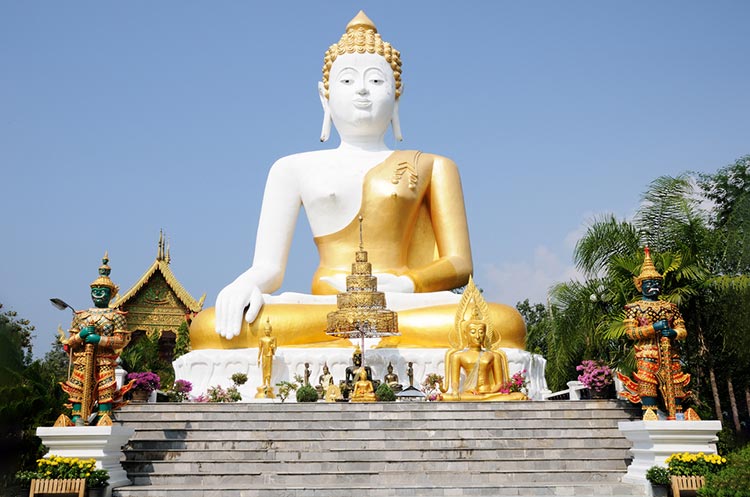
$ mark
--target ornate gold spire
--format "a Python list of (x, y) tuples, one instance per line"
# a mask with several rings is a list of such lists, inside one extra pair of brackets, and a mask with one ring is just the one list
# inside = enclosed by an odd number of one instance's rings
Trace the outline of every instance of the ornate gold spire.
[(108, 251), (105, 251), (104, 257), (102, 259), (102, 264), (98, 270), (99, 275), (90, 285), (91, 288), (98, 287), (105, 287), (110, 288), (112, 298), (116, 295), (119, 289), (109, 277), (111, 269), (107, 262), (109, 262)]
[(644, 247), (644, 260), (640, 274), (634, 278), (634, 282), (637, 289), (641, 292), (642, 286), (642, 282), (645, 280), (663, 280), (663, 276), (657, 271), (654, 265), (650, 254), (650, 250), (648, 246)]
[(363, 219), (360, 215), (360, 250), (356, 252), (351, 275), (346, 277), (347, 291), (337, 295), (337, 311), (332, 312), (327, 315), (327, 334), (334, 336), (349, 338), (369, 338), (398, 335), (398, 322), (396, 313), (387, 309), (386, 304), (385, 293), (377, 291), (377, 278), (372, 275), (372, 267), (368, 260), (368, 254), (364, 249), (362, 231)]
[(391, 44), (382, 40), (373, 22), (361, 11), (347, 24), (346, 31), (340, 39), (338, 43), (331, 45), (325, 54), (322, 72), (326, 99), (329, 95), (329, 78), (331, 66), (338, 56), (346, 54), (361, 53), (369, 53), (383, 56), (390, 65), (394, 73), (396, 96), (397, 100), (401, 94), (401, 65), (400, 52), (391, 46)]

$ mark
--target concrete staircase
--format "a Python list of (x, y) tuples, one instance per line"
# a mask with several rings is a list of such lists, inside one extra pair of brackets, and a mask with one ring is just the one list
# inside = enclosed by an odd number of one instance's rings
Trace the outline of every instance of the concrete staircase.
[(118, 422), (136, 428), (136, 435), (127, 448), (124, 466), (135, 485), (114, 490), (115, 497), (177, 496), (182, 497), (263, 497), (438, 496), (644, 496), (644, 488), (619, 482), (629, 461), (628, 443), (617, 430), (617, 421), (633, 420), (639, 413), (623, 403), (614, 401), (474, 403), (268, 404), (144, 404), (127, 406), (116, 414)]

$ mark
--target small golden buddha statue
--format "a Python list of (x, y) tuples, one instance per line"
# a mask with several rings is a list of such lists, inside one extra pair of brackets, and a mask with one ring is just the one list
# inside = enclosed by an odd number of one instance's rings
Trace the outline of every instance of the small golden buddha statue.
[(393, 366), (390, 361), (387, 367), (387, 373), (384, 377), (384, 383), (388, 384), (392, 391), (397, 392), (402, 391), (403, 387), (399, 382), (398, 376), (393, 370)]
[(377, 400), (374, 392), (373, 383), (367, 379), (368, 377), (366, 370), (364, 368), (360, 368), (357, 372), (358, 381), (354, 385), (354, 389), (350, 401), (353, 402), (374, 402)]
[(261, 365), (262, 377), (262, 385), (257, 388), (256, 398), (275, 398), (273, 387), (271, 383), (273, 360), (277, 347), (276, 338), (271, 336), (272, 330), (269, 317), (264, 328), (264, 336), (259, 339), (258, 350), (258, 361)]
[[(489, 320), (487, 305), (471, 278), (464, 292), (461, 304), (456, 315), (455, 332), (452, 338), (457, 341), (446, 354), (445, 365), (445, 377), (450, 388), (440, 387), (444, 394), (444, 401), (484, 401), (527, 400), (526, 395), (521, 392), (509, 392), (510, 381), (508, 362), (505, 354), (498, 346), (500, 339), (499, 333), (494, 328)], [(462, 371), (466, 375), (462, 385), (460, 380)], [(471, 317), (467, 321), (466, 314), (471, 309)]]

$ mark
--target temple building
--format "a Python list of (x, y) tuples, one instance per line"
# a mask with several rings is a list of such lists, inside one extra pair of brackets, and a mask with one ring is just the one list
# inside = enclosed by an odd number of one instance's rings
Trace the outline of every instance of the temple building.
[(196, 314), (201, 311), (205, 298), (205, 292), (199, 300), (194, 299), (175, 276), (170, 267), (171, 260), (169, 246), (165, 241), (163, 232), (160, 232), (156, 259), (135, 284), (111, 305), (127, 312), (128, 327), (132, 332), (132, 338), (136, 340), (139, 336), (159, 334), (159, 354), (162, 359), (171, 362), (178, 331), (182, 323), (189, 323)]

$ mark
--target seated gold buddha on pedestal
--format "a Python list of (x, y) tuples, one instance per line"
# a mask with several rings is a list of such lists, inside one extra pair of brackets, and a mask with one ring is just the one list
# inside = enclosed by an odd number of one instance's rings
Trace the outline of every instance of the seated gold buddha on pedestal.
[[(397, 107), (402, 90), (400, 53), (381, 38), (371, 20), (361, 12), (348, 24), (345, 35), (326, 52), (319, 92), (324, 114), (321, 141), (328, 140), (333, 123), (342, 141), (338, 148), (291, 155), (278, 160), (269, 171), (259, 220), (253, 265), (219, 293), (215, 308), (205, 310), (194, 319), (190, 330), (193, 350), (256, 347), (261, 325), (269, 316), (275, 325), (278, 346), (349, 346), (349, 342), (325, 335), (327, 313), (336, 310), (335, 295), (345, 290), (345, 278), (359, 242), (358, 217), (364, 217), (368, 249), (380, 290), (385, 292), (389, 308), (398, 312), (400, 336), (383, 338), (379, 347), (447, 347), (456, 306), (461, 297), (448, 291), (466, 284), (473, 268), (461, 183), (456, 164), (443, 156), (415, 151), (391, 151), (383, 139), (390, 125), (397, 140), (401, 136)], [(300, 205), (304, 206), (321, 260), (312, 282), (312, 295), (293, 294), (269, 295), (281, 286)], [(490, 304), (487, 311), (502, 332), (502, 347), (524, 349), (525, 324), (519, 313), (508, 305)]]
[[(451, 337), (453, 347), (445, 353), (445, 378), (450, 388), (440, 387), (444, 394), (443, 399), (447, 401), (485, 401), (528, 400), (527, 396), (520, 392), (509, 392), (510, 378), (508, 361), (506, 355), (498, 346), (501, 338), (488, 316), (488, 307), (471, 278), (463, 295), (462, 302), (456, 315), (454, 333)], [(471, 317), (466, 319), (467, 312), (471, 312)], [(461, 384), (461, 372), (465, 375)]]

